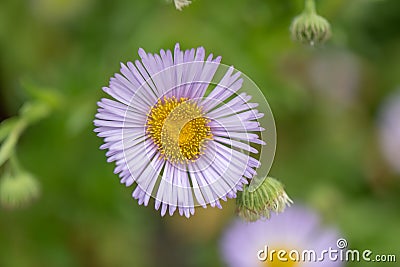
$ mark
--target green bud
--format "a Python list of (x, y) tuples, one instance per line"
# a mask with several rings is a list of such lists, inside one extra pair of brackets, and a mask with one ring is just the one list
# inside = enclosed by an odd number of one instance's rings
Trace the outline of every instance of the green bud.
[(278, 213), (283, 212), (286, 207), (293, 203), (286, 193), (283, 186), (280, 182), (273, 178), (267, 177), (260, 185), (256, 190), (250, 191), (248, 185), (245, 185), (242, 192), (239, 192), (236, 201), (237, 207), (237, 211), (239, 216), (246, 221), (254, 222), (262, 218), (268, 219), (270, 217), (270, 213), (274, 212)]
[(331, 35), (331, 28), (329, 22), (323, 17), (317, 14), (315, 10), (314, 0), (307, 0), (305, 10), (299, 16), (295, 17), (290, 27), (291, 34), (293, 39), (300, 42), (312, 45), (322, 43), (329, 39)]
[(37, 181), (33, 176), (33, 175), (25, 171), (21, 171), (16, 176), (12, 176), (9, 172), (4, 174), (0, 181), (0, 204), (7, 208), (13, 209), (25, 206), (38, 197), (40, 192), (39, 185)]

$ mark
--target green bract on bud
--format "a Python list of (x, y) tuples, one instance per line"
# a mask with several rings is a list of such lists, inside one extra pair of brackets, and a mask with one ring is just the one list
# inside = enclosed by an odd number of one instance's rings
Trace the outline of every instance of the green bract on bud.
[(15, 176), (13, 176), (9, 173), (5, 173), (0, 180), (0, 202), (4, 207), (12, 209), (25, 206), (38, 197), (40, 192), (39, 185), (36, 179), (29, 173), (25, 171), (21, 171)]
[(299, 16), (295, 17), (290, 27), (291, 34), (293, 39), (298, 41), (302, 43), (306, 43), (312, 45), (325, 42), (331, 35), (331, 28), (329, 22), (324, 18), (316, 13), (315, 7), (314, 0), (306, 0), (306, 6), (304, 11)]
[(260, 186), (251, 192), (248, 185), (245, 185), (242, 192), (239, 192), (237, 198), (236, 202), (237, 206), (237, 211), (239, 216), (246, 221), (254, 222), (262, 218), (269, 218), (272, 211), (278, 213), (283, 212), (286, 206), (290, 206), (291, 203), (293, 203), (284, 190), (284, 186), (280, 182), (273, 178), (267, 177), (260, 185)]

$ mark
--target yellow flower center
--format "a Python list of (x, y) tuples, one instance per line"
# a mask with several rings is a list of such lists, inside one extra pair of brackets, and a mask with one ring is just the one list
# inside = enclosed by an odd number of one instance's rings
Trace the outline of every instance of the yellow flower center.
[[(274, 253), (271, 253), (272, 258), (268, 257), (266, 261), (264, 261), (262, 266), (269, 267), (298, 267), (299, 265), (299, 260), (296, 255), (289, 255), (291, 252), (291, 250), (285, 249), (279, 249), (279, 248), (274, 250)], [(283, 251), (287, 252), (283, 254), (282, 250)], [(279, 255), (277, 254), (282, 253)]]
[(191, 161), (196, 161), (203, 152), (206, 141), (212, 139), (211, 128), (207, 125), (211, 120), (205, 118), (201, 108), (196, 103), (185, 98), (176, 99), (175, 97), (167, 98), (165, 96), (163, 100), (160, 99), (151, 109), (148, 116), (146, 126), (146, 132), (157, 146), (163, 157), (173, 163), (187, 163)]

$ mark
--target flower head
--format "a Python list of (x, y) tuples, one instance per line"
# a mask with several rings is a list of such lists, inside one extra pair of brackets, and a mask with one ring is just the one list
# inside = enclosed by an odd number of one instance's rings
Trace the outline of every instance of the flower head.
[[(165, 215), (168, 209), (170, 216), (177, 210), (187, 217), (194, 214), (195, 204), (205, 207), (209, 204), (221, 208), (220, 199), (235, 198), (237, 193), (255, 174), (255, 169), (260, 166), (259, 156), (255, 156), (265, 143), (261, 138), (263, 129), (258, 120), (265, 115), (254, 108), (258, 105), (249, 101), (252, 97), (244, 93), (237, 93), (242, 86), (243, 80), (240, 72), (235, 72), (233, 67), (222, 69), (220, 63), (221, 57), (213, 58), (212, 54), (207, 57), (203, 47), (184, 51), (176, 44), (174, 52), (161, 50), (159, 55), (147, 53), (142, 49), (138, 49), (141, 60), (121, 65), (121, 73), (111, 78), (109, 86), (102, 89), (116, 100), (104, 98), (98, 103), (99, 109), (94, 122), (98, 136), (103, 137), (105, 143), (100, 148), (109, 150), (106, 154), (109, 162), (116, 161), (115, 173), (119, 174), (122, 183), (127, 185), (138, 184), (132, 195), (141, 204), (148, 205), (151, 196), (155, 197), (155, 208)], [(217, 71), (224, 70), (220, 77)]]
[[(303, 250), (314, 250), (319, 258), (322, 252), (330, 248), (337, 249), (338, 233), (332, 229), (323, 228), (320, 224), (318, 216), (312, 211), (300, 206), (294, 206), (279, 214), (273, 214), (270, 220), (266, 221), (259, 221), (252, 223), (246, 223), (239, 220), (235, 221), (226, 231), (221, 241), (221, 249), (223, 258), (229, 267), (249, 267), (262, 266), (277, 267), (281, 266), (300, 267), (322, 266), (327, 267), (335, 267), (343, 265), (340, 261), (331, 261), (327, 255), (322, 261), (302, 261), (301, 257), (297, 258), (296, 255), (291, 253), (293, 249), (301, 254)], [(286, 261), (279, 261), (275, 252), (272, 259), (268, 256), (272, 250), (278, 251), (283, 249), (286, 253), (284, 257), (288, 260)]]

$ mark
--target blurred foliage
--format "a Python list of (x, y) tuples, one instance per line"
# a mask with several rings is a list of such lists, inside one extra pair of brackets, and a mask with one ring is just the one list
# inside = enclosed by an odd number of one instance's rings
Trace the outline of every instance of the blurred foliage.
[[(92, 130), (97, 101), (104, 95), (100, 88), (107, 85), (109, 77), (119, 70), (119, 63), (137, 59), (137, 48), (142, 47), (151, 52), (172, 47), (178, 41), (183, 49), (204, 45), (207, 52), (223, 56), (223, 62), (236, 67), (254, 80), (265, 94), (274, 113), (278, 134), (278, 148), (271, 174), (285, 183), (288, 194), (296, 202), (305, 203), (317, 208), (327, 224), (336, 225), (348, 240), (351, 248), (370, 249), (377, 253), (396, 254), (400, 259), (400, 177), (391, 171), (380, 154), (376, 132), (377, 115), (383, 99), (400, 85), (400, 2), (396, 0), (317, 0), (318, 13), (330, 21), (333, 33), (332, 39), (324, 46), (311, 48), (292, 42), (289, 31), (291, 20), (303, 9), (303, 1), (260, 0), (232, 1), (197, 0), (179, 13), (172, 4), (162, 0), (71, 1), (61, 0), (2, 0), (0, 6), (0, 120), (16, 115), (23, 103), (33, 97), (49, 99), (46, 94), (38, 96), (33, 88), (41, 88), (60, 96), (53, 102), (57, 107), (50, 117), (28, 128), (21, 137), (17, 149), (21, 164), (38, 178), (41, 184), (42, 197), (31, 207), (16, 211), (0, 210), (0, 266), (11, 267), (30, 266), (223, 266), (218, 250), (220, 233), (233, 217), (234, 199), (225, 203), (223, 210), (196, 210), (197, 214), (189, 220), (179, 217), (163, 218), (151, 207), (140, 207), (130, 196), (132, 189), (120, 185), (112, 165), (106, 163), (104, 152), (98, 149), (101, 143)], [(364, 266), (364, 263), (349, 263), (348, 266)], [(376, 262), (367, 266), (382, 266)], [(394, 262), (383, 266), (398, 266)]]

